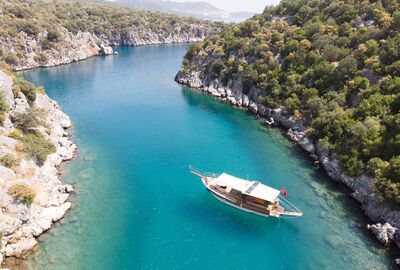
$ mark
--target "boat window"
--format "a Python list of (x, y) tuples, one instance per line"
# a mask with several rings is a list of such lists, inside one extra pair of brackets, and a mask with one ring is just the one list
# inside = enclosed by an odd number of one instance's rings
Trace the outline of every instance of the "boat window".
[(234, 196), (240, 196), (243, 194), (239, 191), (234, 189), (231, 189), (230, 194), (232, 194)]

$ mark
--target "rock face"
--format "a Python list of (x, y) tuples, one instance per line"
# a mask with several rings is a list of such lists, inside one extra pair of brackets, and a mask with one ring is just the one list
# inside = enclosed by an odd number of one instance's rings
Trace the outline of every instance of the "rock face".
[(187, 29), (183, 29), (177, 22), (172, 33), (164, 34), (155, 33), (150, 29), (146, 29), (132, 25), (129, 29), (127, 33), (114, 33), (110, 36), (103, 35), (99, 36), (93, 33), (80, 31), (75, 34), (62, 27), (59, 28), (60, 37), (58, 41), (49, 47), (44, 47), (39, 40), (45, 40), (47, 36), (47, 32), (41, 32), (35, 37), (30, 36), (24, 32), (20, 32), (14, 37), (9, 37), (5, 39), (0, 39), (0, 49), (6, 52), (10, 52), (15, 54), (22, 49), (23, 53), (19, 53), (20, 57), (18, 63), (11, 63), (13, 70), (22, 70), (40, 67), (46, 67), (59, 65), (79, 61), (97, 55), (107, 55), (118, 54), (112, 50), (112, 46), (138, 46), (156, 44), (184, 43), (201, 41), (209, 34), (209, 30), (205, 25), (199, 24), (193, 24)]
[(398, 228), (400, 228), (400, 211), (395, 210), (381, 202), (374, 190), (374, 179), (364, 175), (356, 177), (351, 177), (347, 175), (337, 159), (333, 157), (328, 150), (314, 141), (306, 135), (307, 128), (302, 121), (286, 113), (286, 109), (282, 107), (275, 109), (267, 108), (260, 103), (258, 99), (264, 92), (254, 87), (249, 90), (246, 96), (249, 100), (244, 102), (243, 90), (241, 84), (241, 78), (234, 80), (229, 80), (225, 87), (220, 80), (211, 80), (211, 75), (207, 73), (205, 68), (209, 63), (209, 58), (205, 58), (199, 55), (192, 58), (191, 69), (177, 72), (175, 79), (178, 83), (182, 84), (205, 91), (214, 96), (209, 90), (211, 83), (213, 88), (224, 89), (224, 93), (218, 98), (222, 101), (227, 102), (234, 106), (246, 108), (251, 112), (259, 116), (266, 118), (265, 123), (277, 124), (287, 130), (287, 136), (310, 154), (311, 158), (319, 162), (330, 178), (337, 182), (347, 185), (353, 192), (351, 195), (361, 204), (361, 207), (369, 218), (375, 222), (382, 222), (384, 225), (379, 224), (370, 226), (371, 231), (376, 235), (379, 241), (386, 244), (393, 240), (400, 249), (400, 233), (397, 237)]
[(100, 44), (100, 54), (103, 55), (110, 55), (114, 54), (113, 48), (111, 46), (103, 45), (105, 44)]
[[(34, 161), (17, 151), (17, 140), (8, 136), (15, 128), (9, 118), (16, 112), (25, 111), (29, 105), (20, 100), (26, 100), (22, 93), (16, 99), (12, 94), (12, 78), (0, 70), (0, 92), (5, 96), (9, 106), (6, 120), (0, 128), (0, 157), (9, 152), (22, 160), (17, 168), (11, 169), (0, 165), (0, 231), (3, 235), (0, 245), (0, 264), (4, 256), (21, 256), (37, 244), (36, 237), (49, 229), (53, 223), (62, 218), (67, 210), (71, 207), (71, 203), (67, 201), (69, 194), (73, 190), (71, 186), (63, 185), (59, 179), (58, 167), (63, 161), (72, 159), (76, 148), (75, 144), (69, 139), (67, 129), (72, 125), (69, 117), (63, 113), (57, 103), (44, 94), (37, 93), (37, 98), (33, 105), (43, 110), (45, 114), (46, 132), (43, 132), (44, 136), (56, 146), (56, 153), (49, 155), (42, 166), (38, 166)], [(29, 207), (14, 200), (8, 193), (9, 187), (17, 183), (22, 183), (33, 188), (36, 194), (34, 201)]]

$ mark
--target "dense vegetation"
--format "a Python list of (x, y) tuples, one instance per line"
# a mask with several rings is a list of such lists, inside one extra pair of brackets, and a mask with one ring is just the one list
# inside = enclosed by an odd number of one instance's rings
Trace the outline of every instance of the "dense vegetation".
[(354, 176), (366, 173), (377, 178), (376, 188), (385, 199), (400, 204), (400, 9), (398, 0), (369, 1), (365, 0), (282, 0), (279, 6), (265, 9), (263, 13), (240, 24), (227, 27), (221, 35), (211, 37), (201, 43), (190, 47), (185, 57), (183, 71), (187, 72), (196, 65), (196, 57), (208, 59), (206, 72), (226, 83), (230, 77), (242, 79), (245, 94), (253, 85), (264, 92), (259, 101), (271, 108), (286, 106), (288, 113), (303, 120), (309, 128), (309, 135), (337, 155), (348, 174)]
[[(155, 33), (167, 36), (179, 30), (186, 33), (194, 31), (193, 25), (196, 24), (207, 26), (211, 33), (222, 26), (220, 24), (191, 18), (179, 17), (174, 15), (141, 11), (125, 8), (118, 8), (102, 4), (89, 3), (69, 1), (27, 0), (8, 0), (4, 1), (0, 1), (0, 8), (3, 14), (0, 19), (0, 49), (2, 43), (7, 43), (8, 39), (17, 37), (22, 31), (30, 37), (35, 39), (44, 50), (56, 49), (60, 46), (59, 42), (62, 37), (59, 29), (64, 28), (70, 32), (75, 34), (79, 32), (89, 32), (106, 39), (111, 40), (113, 36), (122, 36), (127, 35), (128, 31), (131, 27), (135, 27), (138, 33), (146, 33), (150, 30)], [(26, 52), (24, 48), (23, 44), (14, 44), (17, 51), (12, 51), (4, 49), (0, 53), (1, 58), (14, 67)], [(37, 55), (37, 61), (45, 62), (46, 54)]]

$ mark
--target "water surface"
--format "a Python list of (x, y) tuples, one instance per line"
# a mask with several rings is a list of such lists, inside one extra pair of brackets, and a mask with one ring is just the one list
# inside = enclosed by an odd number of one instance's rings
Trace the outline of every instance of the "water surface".
[[(266, 129), (251, 115), (218, 102), (203, 94), (180, 86), (172, 80), (180, 65), (185, 45), (118, 48), (119, 56), (99, 57), (68, 65), (24, 72), (25, 78), (45, 87), (49, 95), (57, 101), (72, 118), (74, 138), (79, 148), (79, 157), (66, 166), (65, 182), (74, 184), (78, 193), (72, 199), (74, 206), (63, 221), (40, 239), (40, 250), (29, 262), (31, 269), (386, 269), (392, 266), (387, 251), (360, 227), (368, 222), (360, 213), (359, 206), (347, 195), (350, 191), (328, 179), (325, 174), (311, 166), (312, 162), (276, 129)], [(304, 217), (297, 219), (268, 219), (242, 212), (221, 204), (207, 193), (199, 180), (188, 172), (188, 165), (194, 165), (204, 170), (230, 173), (240, 177), (258, 180), (278, 189), (286, 187), (291, 201), (304, 211)]]

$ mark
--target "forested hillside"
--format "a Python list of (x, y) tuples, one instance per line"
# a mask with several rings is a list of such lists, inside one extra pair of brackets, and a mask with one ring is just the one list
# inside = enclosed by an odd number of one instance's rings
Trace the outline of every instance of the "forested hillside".
[(228, 26), (221, 35), (212, 36), (203, 42), (190, 47), (184, 59), (182, 74), (188, 74), (201, 69), (201, 77), (211, 80), (217, 79), (224, 84), (233, 79), (239, 80), (242, 84), (243, 94), (247, 94), (251, 88), (257, 88), (260, 93), (256, 101), (271, 109), (284, 106), (286, 113), (302, 121), (308, 128), (307, 133), (310, 138), (327, 148), (337, 157), (348, 175), (356, 176), (364, 173), (376, 178), (375, 188), (386, 201), (400, 203), (400, 15), (399, 1), (394, 0), (372, 1), (348, 0), (344, 1), (310, 0), (283, 0), (278, 7), (266, 8), (264, 12), (240, 24)]
[(131, 46), (151, 44), (198, 41), (210, 34), (215, 33), (221, 28), (222, 24), (167, 14), (133, 10), (134, 9), (113, 7), (106, 4), (68, 1), (28, 0), (7, 0), (0, 2), (0, 57), (13, 67), (17, 69), (21, 69), (65, 63), (80, 60), (98, 53), (100, 44), (113, 45), (126, 45)]

